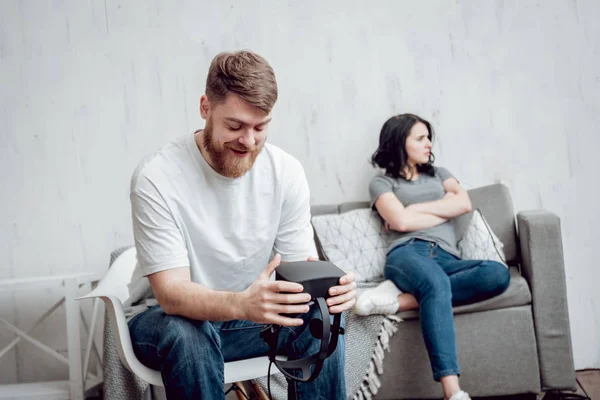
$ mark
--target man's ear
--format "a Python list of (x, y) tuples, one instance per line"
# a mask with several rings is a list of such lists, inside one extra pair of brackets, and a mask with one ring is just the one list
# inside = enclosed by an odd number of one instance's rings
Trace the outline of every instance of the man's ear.
[(211, 104), (207, 96), (206, 95), (202, 95), (200, 99), (200, 114), (202, 118), (206, 120), (209, 117)]

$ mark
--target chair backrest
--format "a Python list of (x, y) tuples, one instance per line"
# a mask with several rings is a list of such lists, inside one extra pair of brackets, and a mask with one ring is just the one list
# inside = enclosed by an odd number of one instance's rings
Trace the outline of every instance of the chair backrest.
[(113, 296), (118, 298), (122, 303), (126, 303), (130, 296), (128, 285), (131, 280), (137, 261), (135, 247), (131, 247), (118, 256), (96, 288), (85, 297)]
[[(163, 386), (161, 375), (160, 371), (150, 369), (139, 361), (134, 353), (123, 307), (123, 303), (127, 302), (130, 296), (128, 284), (131, 280), (137, 261), (135, 247), (131, 247), (117, 256), (105, 276), (94, 290), (80, 299), (99, 297), (105, 302), (108, 316), (111, 322), (112, 333), (114, 340), (114, 349), (105, 341), (105, 352), (116, 350), (121, 361), (126, 368), (144, 381), (157, 386)], [(276, 373), (276, 369), (270, 370), (268, 356), (259, 357), (228, 362), (224, 364), (224, 383), (238, 382), (257, 378)]]

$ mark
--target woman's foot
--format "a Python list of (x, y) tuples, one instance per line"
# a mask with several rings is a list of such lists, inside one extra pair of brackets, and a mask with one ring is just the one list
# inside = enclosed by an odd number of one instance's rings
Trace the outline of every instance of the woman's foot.
[(391, 280), (386, 280), (374, 288), (367, 290), (357, 299), (354, 310), (357, 315), (365, 316), (375, 314), (382, 314), (386, 315), (395, 314), (399, 309), (399, 303), (398, 296), (402, 293)]
[(461, 390), (462, 391), (457, 392), (448, 399), (450, 400), (471, 400), (470, 396), (465, 392)]
[(470, 396), (467, 393), (460, 389), (459, 380), (457, 375), (448, 375), (441, 378), (440, 381), (444, 394), (444, 400), (471, 400)]

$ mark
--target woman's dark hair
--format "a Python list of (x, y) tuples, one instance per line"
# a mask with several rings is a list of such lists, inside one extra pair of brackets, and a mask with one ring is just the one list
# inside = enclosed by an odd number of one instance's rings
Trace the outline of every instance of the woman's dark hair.
[[(407, 113), (392, 117), (385, 122), (381, 130), (379, 140), (379, 146), (370, 159), (373, 166), (382, 168), (386, 170), (386, 174), (396, 178), (410, 179), (410, 176), (405, 176), (405, 168), (408, 164), (408, 157), (405, 146), (406, 140), (410, 134), (412, 128), (416, 123), (420, 122), (424, 124), (429, 132), (428, 137), (431, 142), (433, 142), (434, 133), (430, 123), (416, 115)], [(417, 171), (433, 176), (435, 172), (433, 167), (434, 157), (432, 152), (427, 164), (417, 164)]]

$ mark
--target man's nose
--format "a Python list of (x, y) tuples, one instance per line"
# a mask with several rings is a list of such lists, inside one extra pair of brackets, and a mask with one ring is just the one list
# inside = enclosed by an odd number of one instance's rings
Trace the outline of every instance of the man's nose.
[(256, 143), (255, 133), (253, 129), (249, 128), (240, 136), (238, 140), (239, 142), (247, 147), (251, 147), (255, 145)]

